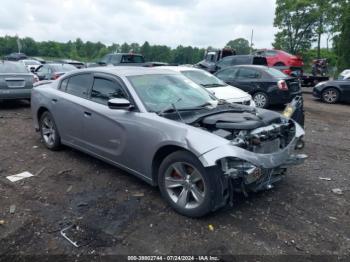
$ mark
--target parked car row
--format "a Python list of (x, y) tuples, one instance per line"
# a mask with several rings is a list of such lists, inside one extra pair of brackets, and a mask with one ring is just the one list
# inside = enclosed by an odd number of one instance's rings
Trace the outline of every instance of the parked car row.
[(275, 112), (244, 105), (235, 104), (220, 100), (202, 86), (207, 83), (225, 85), (214, 77), (207, 75), (204, 79), (200, 78), (201, 70), (163, 68), (121, 67), (101, 67), (76, 70), (66, 73), (57, 80), (46, 82), (33, 88), (31, 99), (32, 114), (36, 130), (40, 132), (42, 140), (48, 149), (57, 150), (63, 145), (75, 148), (125, 170), (154, 186), (158, 186), (165, 201), (180, 214), (191, 217), (199, 217), (216, 210), (232, 202), (234, 192), (246, 192), (265, 190), (270, 188), (285, 175), (289, 165), (301, 164), (307, 156), (294, 151), (304, 134), (302, 127), (294, 121)]

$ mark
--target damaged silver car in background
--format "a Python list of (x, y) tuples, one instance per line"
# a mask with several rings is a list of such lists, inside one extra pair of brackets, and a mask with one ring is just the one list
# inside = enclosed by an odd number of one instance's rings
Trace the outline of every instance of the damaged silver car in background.
[(296, 153), (296, 145), (303, 137), (304, 131), (296, 122), (272, 111), (229, 103), (219, 100), (200, 86), (178, 73), (159, 68), (111, 67), (86, 69), (65, 74), (61, 79), (37, 86), (33, 89), (31, 103), (35, 127), (40, 133), (45, 144), (49, 149), (56, 150), (63, 144), (85, 152), (125, 170), (158, 187), (165, 200), (179, 213), (191, 217), (200, 217), (225, 205), (231, 201), (234, 193), (238, 191), (244, 193), (268, 189), (285, 174), (288, 166), (302, 163), (307, 155)]

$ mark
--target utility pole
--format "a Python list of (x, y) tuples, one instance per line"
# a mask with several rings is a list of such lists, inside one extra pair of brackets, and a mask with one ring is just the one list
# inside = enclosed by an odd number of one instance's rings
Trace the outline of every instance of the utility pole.
[(251, 38), (250, 45), (251, 53), (253, 53), (253, 36), (254, 32), (253, 28), (251, 34)]

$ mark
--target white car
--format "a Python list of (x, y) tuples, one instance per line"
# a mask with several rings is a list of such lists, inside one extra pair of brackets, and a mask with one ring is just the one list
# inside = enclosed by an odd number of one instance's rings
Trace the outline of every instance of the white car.
[(24, 64), (28, 70), (30, 72), (34, 72), (40, 65), (41, 67), (41, 63), (40, 62), (33, 59), (24, 59), (19, 61)]
[(347, 70), (342, 71), (340, 74), (338, 79), (341, 80), (343, 80), (350, 79), (350, 69), (345, 69)]
[(161, 68), (168, 69), (174, 71), (179, 72), (194, 82), (204, 87), (216, 96), (217, 98), (225, 100), (231, 103), (237, 103), (252, 106), (256, 106), (250, 94), (247, 93), (240, 89), (233, 86), (228, 85), (213, 75), (203, 70), (195, 68), (183, 66), (165, 66)]

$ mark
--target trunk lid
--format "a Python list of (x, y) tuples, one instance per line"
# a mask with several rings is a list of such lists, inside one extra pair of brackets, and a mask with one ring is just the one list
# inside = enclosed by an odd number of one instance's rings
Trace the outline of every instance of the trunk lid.
[(33, 82), (34, 78), (32, 74), (24, 73), (0, 73), (0, 89), (29, 89), (33, 87)]

